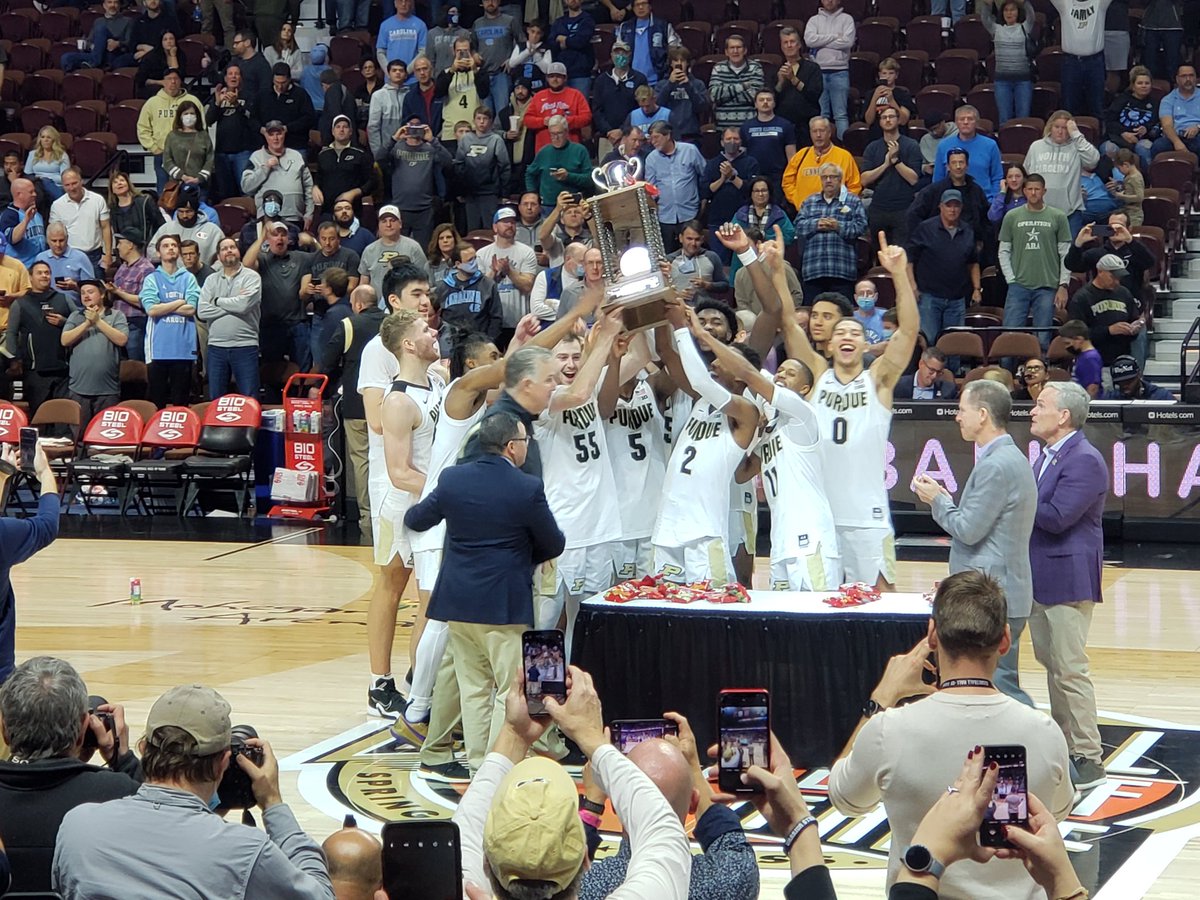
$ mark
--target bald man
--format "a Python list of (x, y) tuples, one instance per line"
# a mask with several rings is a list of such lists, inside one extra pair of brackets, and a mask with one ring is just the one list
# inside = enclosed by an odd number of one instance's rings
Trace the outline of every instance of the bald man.
[(355, 827), (348, 827), (334, 833), (327, 838), (322, 846), (327, 862), (330, 879), (333, 884), (336, 900), (389, 900), (383, 889), (382, 874), (382, 846), (379, 840), (372, 835)]
[[(702, 772), (693, 735), (686, 719), (677, 713), (666, 713), (665, 717), (676, 722), (679, 738), (653, 739), (635, 745), (627, 757), (651, 779), (683, 824), (693, 812), (696, 817), (695, 837), (704, 854), (693, 856), (688, 900), (719, 897), (723, 900), (755, 900), (759, 895), (759, 872), (756, 859), (736, 814), (726, 806), (713, 803), (711, 787)], [(630, 842), (623, 839), (615, 855), (593, 863), (586, 872), (579, 891), (579, 900), (601, 900), (623, 883), (630, 860)], [(581, 807), (583, 811), (603, 809), (604, 796), (590, 779), (585, 779), (585, 800)], [(598, 833), (585, 821), (589, 847), (598, 846)]]

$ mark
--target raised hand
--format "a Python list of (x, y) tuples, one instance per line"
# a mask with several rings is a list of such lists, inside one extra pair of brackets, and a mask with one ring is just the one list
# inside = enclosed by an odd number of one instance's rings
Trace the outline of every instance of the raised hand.
[(740, 253), (750, 249), (752, 245), (749, 238), (738, 223), (728, 222), (721, 225), (716, 231), (716, 236), (722, 245), (734, 253)]
[(878, 236), (880, 250), (878, 254), (880, 265), (887, 269), (894, 278), (902, 275), (907, 279), (907, 256), (903, 247), (889, 244), (885, 232), (879, 231)]

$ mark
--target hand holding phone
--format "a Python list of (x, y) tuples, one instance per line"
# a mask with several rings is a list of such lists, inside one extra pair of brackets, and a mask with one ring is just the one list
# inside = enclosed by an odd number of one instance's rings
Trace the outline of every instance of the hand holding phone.
[(389, 900), (460, 900), (463, 896), (461, 850), (458, 825), (451, 820), (388, 822), (382, 828), (382, 850), (383, 886)]
[(553, 697), (561, 703), (567, 699), (565, 643), (563, 633), (557, 630), (533, 630), (524, 632), (522, 639), (522, 654), (525, 683), (525, 694), (530, 717), (540, 717), (550, 715), (543, 701), (547, 697)]
[(19, 467), (21, 471), (29, 475), (34, 475), (36, 468), (36, 457), (39, 433), (36, 427), (21, 427), (19, 437), (20, 446), (19, 461)]
[(725, 689), (720, 692), (718, 700), (718, 786), (725, 793), (756, 793), (762, 789), (758, 784), (743, 782), (742, 776), (752, 765), (771, 771), (769, 696), (765, 689)]
[(679, 732), (676, 723), (666, 719), (630, 719), (628, 720), (616, 720), (611, 723), (610, 730), (613, 745), (624, 754), (628, 754), (634, 747), (647, 740), (663, 738), (668, 735), (678, 737)]
[(1028, 785), (1026, 762), (1026, 747), (1018, 745), (983, 746), (983, 764), (985, 768), (996, 762), (997, 768), (995, 787), (979, 828), (979, 843), (981, 847), (998, 847), (1011, 848), (1015, 846), (1006, 839), (1005, 831), (1014, 827), (1027, 829), (1029, 820)]

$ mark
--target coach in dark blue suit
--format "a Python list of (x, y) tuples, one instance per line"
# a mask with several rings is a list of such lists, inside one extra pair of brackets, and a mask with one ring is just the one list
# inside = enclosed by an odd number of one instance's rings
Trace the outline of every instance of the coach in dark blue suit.
[[(12, 674), (15, 662), (15, 597), (11, 582), (11, 570), (51, 543), (58, 535), (60, 506), (57, 484), (43, 450), (38, 446), (35, 459), (35, 474), (39, 481), (41, 494), (36, 515), (26, 519), (0, 518), (0, 685)], [(7, 445), (4, 450), (3, 465), (0, 469), (0, 511), (6, 506), (10, 476), (16, 473), (17, 458), (12, 445)]]
[(1029, 626), (1036, 658), (1047, 669), (1051, 714), (1066, 736), (1074, 770), (1073, 781), (1078, 790), (1087, 790), (1105, 783), (1094, 688), (1090, 676), (1086, 645), (1094, 607), (1102, 600), (1103, 514), (1110, 474), (1103, 456), (1081, 432), (1091, 403), (1086, 391), (1072, 382), (1050, 382), (1043, 388), (1031, 416), (1031, 433), (1045, 445), (1043, 455), (1033, 464), (1038, 488), (1038, 504), (1030, 546), (1034, 599)]
[(512, 414), (501, 412), (484, 418), (478, 430), (478, 442), (484, 456), (444, 470), (435, 489), (405, 514), (405, 525), (413, 531), (425, 531), (446, 520), (447, 534), (442, 566), (432, 592), (428, 614), (430, 619), (448, 622), (449, 645), (461, 696), (464, 738), (470, 770), (477, 771), (503, 723), (506, 693), (521, 667), (521, 636), (534, 623), (532, 582), (535, 565), (561, 555), (565, 541), (546, 500), (541, 479), (521, 471), (530, 438), (523, 423)]

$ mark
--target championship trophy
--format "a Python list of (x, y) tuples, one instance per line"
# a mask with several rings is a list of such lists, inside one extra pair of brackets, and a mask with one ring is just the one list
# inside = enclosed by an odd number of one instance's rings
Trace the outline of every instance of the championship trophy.
[(618, 159), (593, 169), (592, 179), (602, 193), (586, 201), (592, 213), (589, 223), (595, 247), (600, 250), (606, 287), (602, 313), (619, 306), (622, 312), (625, 330), (633, 332), (650, 328), (666, 321), (665, 302), (677, 296), (676, 288), (659, 268), (666, 257), (655, 206), (650, 195), (651, 187), (636, 180), (641, 172), (641, 160), (635, 157), (630, 160)]

